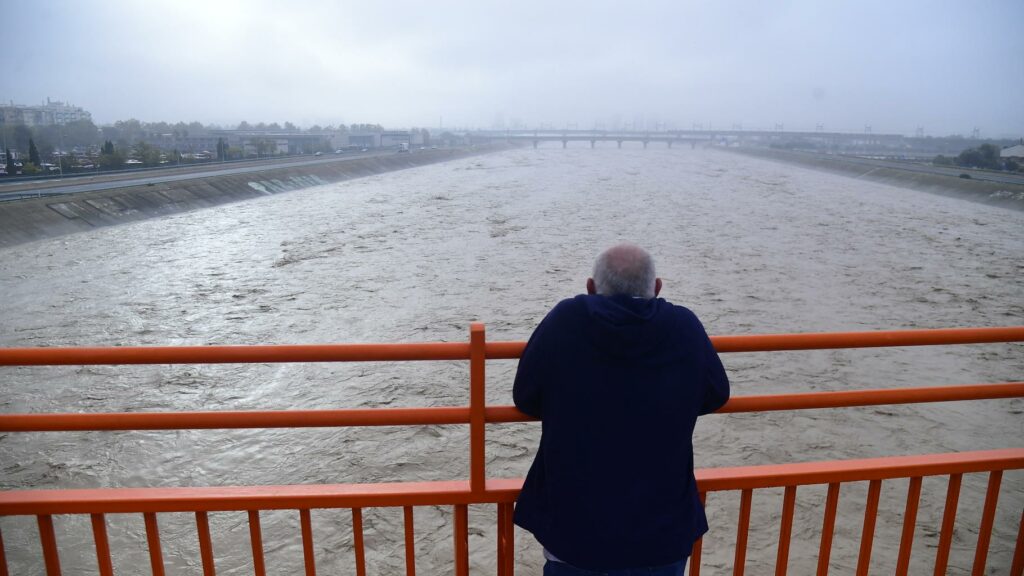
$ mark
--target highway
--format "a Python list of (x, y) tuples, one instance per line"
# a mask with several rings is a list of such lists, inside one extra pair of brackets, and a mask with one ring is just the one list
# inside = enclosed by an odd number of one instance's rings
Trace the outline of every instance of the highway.
[(953, 177), (958, 177), (962, 174), (969, 174), (972, 180), (987, 181), (1024, 186), (1024, 175), (1005, 172), (999, 172), (955, 167), (937, 166), (926, 164), (885, 160), (842, 155), (808, 154), (817, 158), (832, 158), (846, 162), (870, 167), (887, 168), (919, 173), (943, 175)]
[[(394, 150), (388, 149), (315, 157), (306, 156), (225, 164), (214, 163), (125, 172), (99, 173), (95, 175), (76, 176), (65, 179), (20, 180), (4, 182), (0, 179), (0, 201), (94, 191), (124, 187), (171, 182), (225, 175), (253, 173), (284, 167), (293, 167), (340, 162), (376, 156), (396, 154)], [(970, 175), (973, 180), (985, 181), (1024, 186), (1024, 175), (962, 168), (848, 156), (837, 156), (807, 153), (811, 157), (830, 158), (867, 167), (887, 168), (919, 173), (943, 175), (956, 178), (965, 173)]]
[(99, 173), (95, 175), (81, 176), (66, 179), (20, 180), (9, 182), (0, 182), (0, 201), (85, 192), (117, 188), (179, 181), (217, 176), (260, 172), (278, 168), (304, 166), (340, 162), (376, 156), (396, 154), (393, 149), (341, 154), (331, 154), (326, 156), (279, 159), (231, 164), (212, 163), (132, 172)]

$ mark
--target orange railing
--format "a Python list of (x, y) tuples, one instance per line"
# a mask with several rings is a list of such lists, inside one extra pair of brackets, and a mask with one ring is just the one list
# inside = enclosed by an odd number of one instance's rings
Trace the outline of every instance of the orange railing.
[[(265, 575), (260, 510), (290, 509), (299, 511), (306, 574), (316, 574), (310, 509), (351, 508), (357, 575), (365, 576), (362, 508), (402, 507), (404, 512), (407, 574), (415, 574), (413, 511), (415, 506), (453, 506), (455, 574), (468, 574), (468, 504), (496, 504), (498, 521), (497, 573), (511, 576), (514, 567), (512, 509), (521, 479), (487, 479), (484, 464), (485, 424), (530, 420), (511, 406), (484, 406), (485, 364), (488, 359), (517, 359), (525, 344), (518, 342), (485, 342), (483, 325), (473, 324), (468, 343), (369, 345), (159, 347), (133, 348), (0, 348), (0, 365), (164, 364), (457, 360), (470, 361), (470, 399), (469, 406), (391, 409), (83, 414), (0, 414), (0, 432), (129, 430), (469, 424), (470, 430), (470, 476), (468, 480), (400, 483), (200, 488), (133, 488), (73, 490), (12, 490), (0, 492), (0, 516), (36, 515), (46, 574), (61, 574), (53, 515), (90, 514), (100, 575), (113, 574), (105, 514), (143, 514), (153, 574), (164, 574), (157, 513), (194, 512), (204, 576), (216, 574), (208, 512), (247, 510), (255, 573)], [(869, 481), (856, 574), (867, 574), (882, 480), (910, 478), (896, 573), (907, 574), (923, 476), (949, 476), (946, 500), (935, 563), (935, 575), (946, 571), (963, 474), (989, 472), (989, 476), (972, 573), (984, 574), (1003, 471), (1024, 469), (1024, 447), (989, 451), (699, 470), (697, 479), (702, 498), (709, 492), (740, 491), (740, 507), (733, 573), (743, 574), (753, 489), (785, 487), (775, 573), (786, 574), (797, 486), (828, 485), (818, 560), (818, 574), (827, 574), (841, 483)], [(1024, 327), (713, 337), (719, 352), (737, 352), (957, 344), (1024, 341)], [(720, 412), (747, 412), (1024, 397), (1024, 382), (935, 387), (734, 397)], [(1019, 576), (1024, 565), (1024, 518), (1022, 514), (1010, 573)], [(699, 575), (702, 541), (694, 546), (690, 573)], [(0, 532), (0, 576), (9, 573), (2, 536)]]

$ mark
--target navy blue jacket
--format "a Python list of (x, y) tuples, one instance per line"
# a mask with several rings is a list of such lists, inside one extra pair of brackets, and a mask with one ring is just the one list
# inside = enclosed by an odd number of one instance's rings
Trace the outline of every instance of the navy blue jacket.
[(532, 532), (540, 543), (561, 560), (584, 569), (606, 570), (665, 565), (687, 558), (695, 541), (707, 530), (707, 521), (697, 493), (693, 470), (692, 434), (697, 417), (720, 408), (729, 398), (729, 383), (723, 367), (701, 323), (691, 311), (661, 299), (582, 295), (560, 302), (537, 327), (524, 350), (514, 382), (514, 404), (522, 411), (542, 420), (542, 440), (515, 507), (514, 523)]

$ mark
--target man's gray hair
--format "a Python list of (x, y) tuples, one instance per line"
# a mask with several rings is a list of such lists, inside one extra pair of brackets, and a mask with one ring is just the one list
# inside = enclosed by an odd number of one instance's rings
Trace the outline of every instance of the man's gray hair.
[(653, 259), (644, 249), (632, 244), (624, 243), (612, 247), (600, 254), (594, 264), (593, 279), (597, 293), (606, 296), (624, 295), (647, 298), (655, 297), (656, 272)]

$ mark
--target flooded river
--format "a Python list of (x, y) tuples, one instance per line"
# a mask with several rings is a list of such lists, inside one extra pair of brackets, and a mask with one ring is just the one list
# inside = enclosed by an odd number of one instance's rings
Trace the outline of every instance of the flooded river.
[[(556, 301), (582, 291), (594, 256), (609, 244), (628, 239), (650, 248), (666, 285), (662, 296), (693, 308), (712, 334), (1018, 325), (1024, 322), (1024, 214), (711, 150), (540, 148), (464, 159), (0, 250), (0, 346), (154, 345), (465, 341), (470, 321), (485, 321), (490, 340), (523, 340)], [(468, 436), (464, 426), (383, 429), (0, 434), (0, 483), (5, 488), (282, 484), (446, 479), (468, 477)], [(2, 412), (213, 410), (462, 405), (468, 402), (468, 368), (464, 362), (394, 364), (6, 368), (0, 371)], [(1024, 439), (1024, 401), (1016, 400), (705, 417), (695, 435), (697, 466), (707, 467), (1013, 447)], [(1024, 371), (1024, 345), (1002, 345), (725, 355), (736, 395), (1020, 380)], [(487, 471), (494, 476), (524, 476), (539, 437), (538, 424), (490, 426)], [(401, 510), (365, 511), (368, 573), (393, 574), (404, 570)], [(354, 573), (350, 513), (313, 511), (317, 563), (322, 573)], [(712, 530), (705, 539), (704, 574), (731, 572), (738, 494), (712, 494), (707, 504)], [(755, 492), (747, 566), (756, 575), (773, 570), (782, 490)], [(450, 510), (417, 509), (417, 568), (423, 575), (447, 572), (452, 556)], [(814, 572), (825, 489), (798, 490), (790, 573)], [(1021, 473), (1006, 474), (988, 566), (993, 575), (1008, 571), (1024, 495)], [(302, 557), (297, 513), (263, 513), (268, 574), (296, 573)], [(218, 574), (252, 573), (245, 513), (211, 514)], [(853, 573), (867, 486), (843, 486), (831, 565), (837, 574)], [(908, 482), (884, 484), (872, 564), (880, 574), (893, 570)], [(986, 477), (964, 480), (950, 574), (966, 573), (973, 559)], [(945, 479), (925, 479), (911, 573), (931, 572), (945, 493)], [(193, 520), (189, 515), (160, 516), (168, 574), (201, 574)], [(13, 574), (42, 573), (34, 518), (1, 518), (0, 526)], [(65, 574), (95, 574), (96, 562), (87, 518), (56, 519)], [(119, 574), (148, 565), (141, 517), (111, 516), (110, 533)], [(473, 573), (490, 573), (494, 564), (494, 510), (475, 506), (469, 514)], [(509, 405), (515, 361), (488, 365), (488, 402)], [(526, 532), (516, 532), (518, 573), (539, 574), (541, 550)]]

